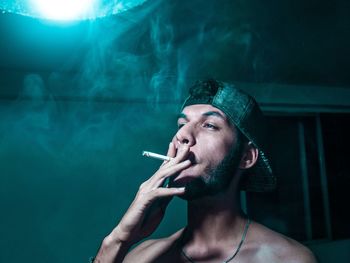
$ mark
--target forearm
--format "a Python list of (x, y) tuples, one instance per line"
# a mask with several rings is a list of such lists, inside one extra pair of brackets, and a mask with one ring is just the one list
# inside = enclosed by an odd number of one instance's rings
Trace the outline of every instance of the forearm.
[(124, 241), (119, 237), (117, 232), (115, 228), (107, 237), (105, 237), (97, 254), (93, 262), (96, 263), (118, 263), (123, 262), (124, 259), (132, 244), (129, 243)]
[(153, 176), (143, 183), (142, 183), (134, 200), (125, 214), (117, 226), (103, 241), (96, 257), (93, 262), (96, 263), (118, 263), (123, 261), (131, 246), (135, 244), (153, 233), (163, 218), (165, 209), (172, 197), (182, 195), (186, 192), (184, 187), (176, 188), (170, 188), (162, 187), (166, 179), (189, 167), (192, 163), (186, 157), (189, 153), (189, 147), (185, 146), (181, 147), (176, 156), (176, 150), (173, 144), (170, 144), (167, 156), (173, 158), (168, 162), (163, 164)]

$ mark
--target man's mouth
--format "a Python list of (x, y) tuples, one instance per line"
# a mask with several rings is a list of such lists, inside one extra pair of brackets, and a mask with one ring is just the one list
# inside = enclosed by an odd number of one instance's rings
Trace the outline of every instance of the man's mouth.
[(171, 186), (174, 187), (182, 187), (186, 185), (188, 183), (194, 180), (195, 178), (195, 177), (187, 175), (180, 174), (180, 175), (174, 178), (171, 182)]
[(175, 187), (178, 187), (183, 186), (189, 182), (194, 180), (197, 177), (193, 175), (192, 176), (191, 169), (196, 164), (192, 164), (192, 165), (182, 171), (177, 175), (173, 177), (172, 181)]
[(171, 180), (171, 187), (181, 187), (185, 186), (188, 182), (192, 181), (196, 178), (187, 172), (190, 169), (198, 163), (196, 159), (195, 155), (193, 152), (189, 152), (189, 153), (186, 159), (191, 161), (191, 165), (177, 174), (178, 175), (173, 176)]
[(189, 152), (188, 157), (187, 159), (190, 160), (192, 165), (196, 164), (197, 163), (196, 158), (193, 152)]

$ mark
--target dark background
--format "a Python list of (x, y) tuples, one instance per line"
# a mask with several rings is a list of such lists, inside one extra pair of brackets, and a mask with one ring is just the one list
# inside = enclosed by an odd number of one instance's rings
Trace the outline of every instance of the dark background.
[[(318, 101), (318, 90), (346, 89), (350, 87), (349, 61), (350, 45), (350, 2), (345, 0), (328, 1), (304, 0), (283, 1), (229, 0), (186, 1), (174, 0), (149, 1), (121, 14), (71, 23), (60, 23), (7, 12), (0, 13), (0, 205), (2, 209), (0, 231), (0, 262), (87, 262), (89, 257), (94, 255), (102, 239), (115, 225), (130, 203), (140, 183), (150, 176), (160, 163), (141, 157), (142, 150), (164, 153), (175, 129), (175, 114), (188, 86), (196, 80), (210, 77), (253, 85), (258, 90), (264, 88), (265, 83), (281, 87), (292, 85), (297, 90), (313, 87), (312, 100)], [(170, 205), (167, 217), (154, 236), (164, 236), (183, 226), (185, 222), (185, 204), (176, 198)], [(324, 134), (340, 134), (329, 127), (347, 124), (348, 114), (339, 119), (327, 115), (324, 121), (328, 127)], [(280, 135), (282, 140), (296, 128), (281, 116), (284, 129)], [(325, 238), (322, 217), (315, 223), (319, 233), (318, 238)], [(302, 241), (306, 235), (281, 227), (285, 232)], [(344, 168), (340, 168), (342, 185), (349, 184)], [(330, 192), (336, 192), (338, 180), (330, 180)], [(287, 189), (296, 189), (300, 181), (289, 178), (288, 183), (295, 184)], [(268, 223), (277, 230), (284, 218)], [(299, 210), (286, 207), (284, 212), (289, 218), (297, 216), (287, 212)], [(331, 139), (326, 146), (332, 152), (335, 145)], [(333, 206), (342, 208), (343, 196)], [(349, 112), (349, 103), (339, 110)], [(298, 194), (292, 192), (283, 194), (290, 197)], [(273, 127), (282, 127), (276, 121)], [(288, 143), (296, 145), (291, 138)], [(265, 94), (265, 103), (270, 95)], [(284, 161), (285, 165), (295, 162)], [(343, 218), (337, 214), (336, 219)]]

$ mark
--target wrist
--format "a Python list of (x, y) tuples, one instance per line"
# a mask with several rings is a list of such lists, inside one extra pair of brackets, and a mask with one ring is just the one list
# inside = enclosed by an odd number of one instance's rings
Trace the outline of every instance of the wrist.
[(117, 233), (118, 231), (113, 230), (110, 234), (103, 239), (102, 244), (98, 253), (96, 257), (93, 261), (94, 263), (98, 263), (102, 262), (107, 263), (123, 262), (124, 257), (125, 257), (129, 250), (131, 246), (132, 245), (128, 242), (122, 241)]
[(107, 241), (105, 242), (112, 244), (117, 245), (121, 247), (128, 247), (132, 246), (135, 242), (130, 238), (130, 235), (121, 229), (120, 225), (117, 225), (110, 234), (106, 237)]

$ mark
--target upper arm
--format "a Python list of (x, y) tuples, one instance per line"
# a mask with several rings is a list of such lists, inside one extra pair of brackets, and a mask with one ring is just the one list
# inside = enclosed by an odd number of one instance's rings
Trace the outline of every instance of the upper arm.
[(309, 248), (298, 242), (289, 238), (279, 238), (270, 244), (270, 246), (264, 246), (264, 249), (261, 249), (259, 255), (261, 259), (265, 258), (271, 262), (292, 263), (316, 263), (318, 262), (312, 251)]
[(169, 238), (163, 238), (165, 239), (152, 240), (148, 240), (143, 242), (139, 245), (130, 251), (126, 256), (123, 262), (130, 263), (141, 262), (146, 263), (155, 262), (160, 258), (167, 252), (168, 252), (171, 247), (173, 243), (173, 240)]
[(316, 257), (314, 255), (308, 248), (304, 248), (304, 250), (302, 262), (307, 263), (317, 263)]
[(300, 244), (295, 247), (291, 249), (288, 253), (290, 255), (286, 256), (291, 259), (287, 261), (285, 262), (292, 263), (317, 263), (316, 257), (314, 255), (311, 250), (304, 246)]
[(129, 252), (126, 256), (123, 262), (130, 263), (141, 262), (146, 263), (155, 262), (159, 262), (159, 259), (163, 259), (161, 262), (166, 262), (169, 260), (164, 260), (164, 256), (171, 251), (180, 235), (181, 235), (182, 231), (178, 231), (169, 237), (160, 239), (148, 240), (144, 241)]
[(154, 243), (150, 240), (149, 240), (142, 242), (142, 243), (131, 250), (126, 256), (123, 261), (123, 263), (128, 263), (128, 262), (132, 263), (136, 262), (140, 262), (140, 258), (142, 258), (142, 262), (149, 262), (149, 260), (147, 260), (149, 256), (149, 248), (152, 247), (152, 243)]

